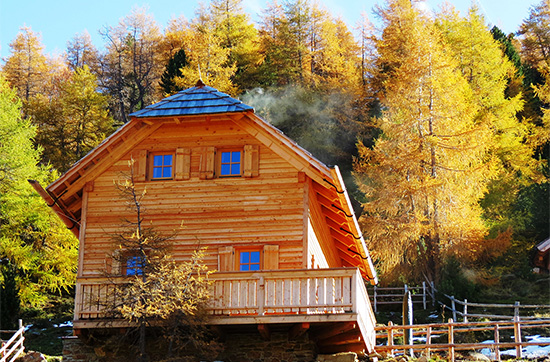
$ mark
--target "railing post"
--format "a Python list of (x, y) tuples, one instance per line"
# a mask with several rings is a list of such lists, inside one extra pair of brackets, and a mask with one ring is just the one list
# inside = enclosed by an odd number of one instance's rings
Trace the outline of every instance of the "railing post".
[[(432, 336), (431, 332), (432, 330), (431, 326), (429, 326), (427, 327), (426, 338), (426, 342), (427, 346), (430, 346), (431, 344)], [(426, 349), (426, 357), (429, 361), (431, 353), (431, 349), (432, 348), (428, 347)]]
[(265, 277), (261, 276), (259, 277), (257, 294), (258, 308), (258, 315), (264, 315), (265, 299), (265, 283), (264, 278)]
[[(393, 323), (394, 322), (390, 321), (388, 323), (388, 346), (392, 346), (394, 345), (393, 329)], [(394, 350), (390, 348), (390, 356), (393, 357), (394, 357)]]
[(463, 321), (464, 323), (468, 323), (467, 312), (467, 299), (464, 300), (463, 317)]
[(499, 342), (500, 344), (499, 337), (499, 326), (497, 323), (494, 328), (494, 339), (495, 343), (494, 347), (495, 353), (495, 360), (500, 362), (501, 360), (500, 355)]
[(520, 317), (515, 315), (514, 320), (514, 339), (516, 344), (517, 342), (516, 349), (516, 357), (517, 359), (521, 359), (522, 349), (522, 344), (521, 346), (522, 340), (521, 334)]
[(456, 361), (455, 360), (454, 337), (454, 324), (453, 326), (454, 320), (449, 318), (448, 323), (448, 335), (449, 351), (448, 349), (449, 356), (448, 360), (452, 362)]
[(423, 280), (422, 284), (423, 292), (423, 309), (426, 310), (426, 284)]
[(453, 315), (453, 321), (458, 319), (457, 318), (456, 307), (455, 300), (454, 296), (451, 296), (451, 303)]

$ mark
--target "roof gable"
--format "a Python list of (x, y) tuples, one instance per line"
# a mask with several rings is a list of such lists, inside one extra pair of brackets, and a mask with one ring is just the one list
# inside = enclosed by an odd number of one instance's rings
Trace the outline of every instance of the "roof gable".
[(204, 85), (200, 80), (196, 86), (179, 92), (139, 111), (130, 114), (131, 117), (143, 118), (146, 117), (166, 117), (207, 114), (225, 113), (253, 111), (253, 107), (246, 105), (239, 100), (235, 99), (224, 93), (220, 92), (217, 89)]

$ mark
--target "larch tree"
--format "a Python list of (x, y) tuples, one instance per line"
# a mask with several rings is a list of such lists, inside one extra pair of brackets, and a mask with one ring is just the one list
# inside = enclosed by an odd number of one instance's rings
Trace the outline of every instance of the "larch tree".
[(191, 22), (186, 32), (185, 51), (189, 64), (181, 69), (181, 77), (176, 77), (175, 82), (178, 87), (185, 88), (194, 86), (199, 78), (206, 84), (231, 95), (236, 95), (238, 91), (232, 80), (237, 68), (235, 64), (228, 64), (230, 53), (230, 48), (225, 48), (221, 45), (223, 41), (216, 31), (215, 24), (212, 19), (211, 14), (202, 6), (197, 12), (196, 16)]
[(244, 11), (242, 4), (243, 0), (213, 0), (210, 4), (210, 12), (214, 23), (216, 33), (221, 40), (220, 46), (229, 50), (227, 64), (236, 66), (235, 74), (233, 77), (233, 82), (239, 89), (251, 88), (257, 85), (256, 80), (256, 76), (257, 68), (260, 63), (261, 59), (259, 52), (259, 43), (258, 32), (250, 20), (250, 18)]
[(57, 172), (39, 166), (40, 150), (35, 148), (33, 140), (36, 134), (36, 127), (31, 124), (30, 120), (21, 118), (21, 102), (2, 75), (0, 75), (0, 259), (8, 260), (13, 268), (21, 302), (25, 306), (43, 306), (48, 300), (50, 293), (59, 293), (74, 285), (76, 274), (78, 241), (61, 223), (59, 219), (46, 205), (41, 198), (28, 183), (27, 179), (39, 180), (44, 185), (54, 180)]
[(83, 33), (77, 34), (67, 43), (66, 60), (67, 64), (72, 71), (74, 71), (79, 68), (83, 68), (85, 65), (89, 67), (91, 71), (97, 74), (99, 71), (98, 67), (99, 67), (98, 61), (99, 53), (92, 42), (90, 34), (85, 30)]
[(474, 253), (486, 232), (478, 202), (485, 192), (487, 181), (492, 177), (490, 164), (487, 159), (487, 143), (491, 136), (490, 131), (476, 123), (475, 118), (478, 111), (471, 89), (461, 73), (457, 71), (458, 65), (444, 49), (441, 35), (431, 20), (408, 0), (390, 0), (386, 8), (380, 8), (379, 13), (384, 24), (382, 36), (376, 42), (378, 54), (376, 80), (380, 88), (379, 96), (383, 111), (378, 124), (381, 133), (372, 149), (359, 144), (359, 154), (355, 169), (357, 180), (367, 199), (360, 222), (364, 230), (368, 230), (369, 249), (383, 271), (419, 279), (424, 277), (437, 281), (442, 257), (454, 253)]
[(49, 73), (49, 60), (43, 52), (44, 48), (41, 42), (40, 36), (32, 31), (31, 27), (23, 27), (17, 35), (15, 39), (9, 44), (11, 53), (2, 69), (5, 76), (10, 85), (16, 89), (19, 97), (25, 102), (35, 95), (41, 93), (47, 80)]
[(125, 123), (128, 119), (128, 115), (153, 103), (159, 81), (164, 68), (164, 64), (161, 64), (159, 46), (162, 37), (159, 29), (152, 16), (148, 15), (144, 9), (135, 8), (129, 15), (122, 19), (116, 27), (107, 27), (101, 32), (107, 43), (107, 53), (101, 57), (101, 73), (100, 80), (103, 87), (112, 97), (111, 111), (116, 120), (120, 123)]
[(114, 130), (114, 121), (108, 112), (109, 97), (98, 91), (97, 78), (86, 65), (82, 68), (77, 68), (71, 76), (58, 84), (56, 94), (52, 98), (36, 97), (31, 100), (28, 108), (34, 124), (38, 126), (39, 131), (35, 141), (43, 148), (43, 160), (56, 168), (59, 172), (64, 172), (75, 162), (82, 158), (89, 151), (96, 146)]

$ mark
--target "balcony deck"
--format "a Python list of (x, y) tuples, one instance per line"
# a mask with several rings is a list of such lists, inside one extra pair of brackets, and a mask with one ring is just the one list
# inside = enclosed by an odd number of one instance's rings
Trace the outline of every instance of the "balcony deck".
[[(257, 325), (260, 333), (267, 336), (266, 331), (272, 326), (286, 326), (291, 336), (309, 330), (312, 338), (316, 340), (321, 351), (329, 352), (350, 351), (370, 353), (374, 351), (375, 339), (375, 319), (363, 280), (356, 268), (334, 268), (332, 269), (313, 269), (241, 272), (217, 272), (211, 276), (212, 284), (211, 318), (209, 324), (222, 328), (239, 325)], [(102, 306), (116, 285), (104, 278), (78, 278), (77, 285), (74, 326), (75, 330), (89, 328), (105, 328), (106, 325), (120, 327), (126, 326), (123, 320), (111, 321), (108, 325)]]

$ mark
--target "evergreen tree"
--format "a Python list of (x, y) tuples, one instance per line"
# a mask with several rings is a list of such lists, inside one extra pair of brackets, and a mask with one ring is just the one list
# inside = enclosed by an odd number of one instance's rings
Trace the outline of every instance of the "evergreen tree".
[(163, 91), (166, 96), (171, 95), (181, 90), (181, 87), (177, 87), (175, 81), (174, 82), (175, 77), (182, 77), (181, 69), (189, 64), (184, 49), (179, 49), (169, 61), (164, 72), (161, 77), (161, 80), (159, 84)]

